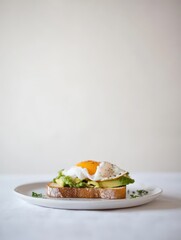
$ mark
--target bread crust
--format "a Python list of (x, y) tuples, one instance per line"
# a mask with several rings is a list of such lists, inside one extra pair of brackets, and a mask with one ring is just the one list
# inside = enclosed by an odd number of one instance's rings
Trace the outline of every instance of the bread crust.
[(79, 188), (63, 187), (59, 187), (58, 184), (50, 182), (50, 183), (47, 184), (47, 194), (49, 197), (58, 198), (93, 198), (112, 199), (122, 199), (126, 198), (126, 186), (119, 187), (115, 188)]

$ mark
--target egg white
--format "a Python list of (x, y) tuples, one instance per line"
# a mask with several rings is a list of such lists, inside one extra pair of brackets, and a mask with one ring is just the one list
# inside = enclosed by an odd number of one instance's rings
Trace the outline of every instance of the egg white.
[(80, 180), (89, 179), (93, 181), (102, 181), (114, 179), (118, 178), (123, 175), (127, 173), (126, 171), (121, 169), (115, 165), (108, 162), (101, 162), (96, 171), (94, 175), (90, 175), (87, 169), (79, 166), (75, 166), (69, 169), (70, 170), (65, 170), (62, 172), (65, 176), (69, 176), (73, 178), (79, 178)]

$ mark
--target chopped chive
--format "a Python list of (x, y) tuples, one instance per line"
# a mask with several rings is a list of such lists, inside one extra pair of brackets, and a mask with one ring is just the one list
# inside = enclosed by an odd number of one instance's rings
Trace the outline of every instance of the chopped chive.
[(32, 192), (32, 197), (38, 198), (42, 198), (42, 194), (41, 193), (39, 194), (35, 192)]
[(140, 197), (138, 195), (134, 194), (130, 194), (131, 199), (132, 198), (135, 198)]
[[(141, 197), (148, 194), (148, 191), (147, 191), (143, 189), (139, 189), (141, 190), (132, 191), (132, 194), (130, 194), (130, 197), (133, 198)], [(129, 192), (128, 193), (129, 195)]]

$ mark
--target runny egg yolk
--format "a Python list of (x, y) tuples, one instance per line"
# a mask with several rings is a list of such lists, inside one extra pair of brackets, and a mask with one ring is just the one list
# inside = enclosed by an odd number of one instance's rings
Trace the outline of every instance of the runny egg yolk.
[(95, 174), (96, 171), (98, 166), (99, 166), (100, 162), (98, 162), (91, 160), (85, 160), (87, 161), (83, 161), (76, 164), (76, 166), (83, 167), (81, 168), (86, 168), (89, 174), (91, 175)]

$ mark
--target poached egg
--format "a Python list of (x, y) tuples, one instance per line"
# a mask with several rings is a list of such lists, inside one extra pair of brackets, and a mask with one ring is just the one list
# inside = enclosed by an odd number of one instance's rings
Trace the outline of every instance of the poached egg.
[(74, 166), (68, 170), (63, 170), (63, 175), (72, 177), (73, 178), (78, 178), (81, 180), (88, 179), (94, 181), (102, 181), (114, 179), (118, 178), (127, 173), (125, 170), (121, 169), (115, 165), (111, 163), (105, 161), (101, 162), (99, 162), (92, 160), (87, 160), (78, 163)]

